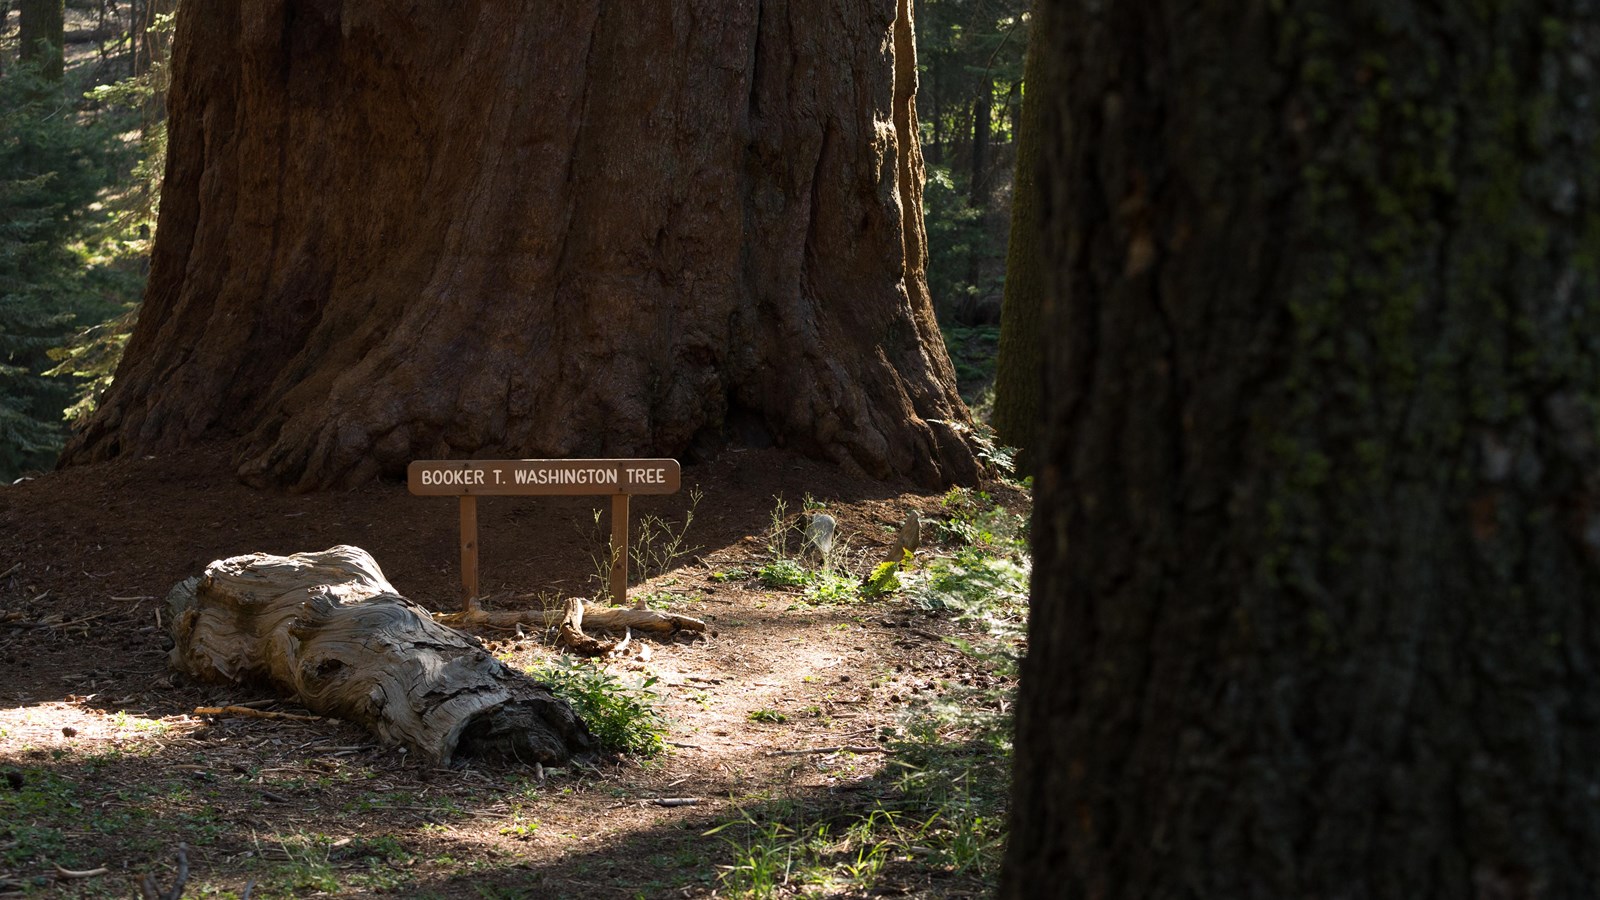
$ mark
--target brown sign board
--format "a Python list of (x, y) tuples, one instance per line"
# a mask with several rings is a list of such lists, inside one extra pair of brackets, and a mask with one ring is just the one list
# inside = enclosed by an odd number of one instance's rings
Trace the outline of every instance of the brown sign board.
[(412, 494), (422, 496), (495, 496), (646, 494), (671, 494), (680, 490), (681, 474), (679, 463), (672, 459), (525, 459), (521, 460), (484, 460), (412, 461), (408, 468), (408, 488)]

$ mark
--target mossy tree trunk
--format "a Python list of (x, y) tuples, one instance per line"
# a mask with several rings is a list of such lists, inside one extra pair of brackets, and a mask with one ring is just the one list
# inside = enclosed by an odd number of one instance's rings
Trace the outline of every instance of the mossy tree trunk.
[(1600, 884), (1600, 615), (1600, 230), (1600, 140), (1592, 103), (1600, 76), (1600, 11), (1574, 4), (1288, 3), (1276, 4), (1056, 3), (1047, 15), (1044, 229), (1047, 285), (1056, 295), (1038, 477), (1033, 621), (1019, 704), (1014, 813), (1002, 897), (1586, 897)]
[(1023, 80), (1023, 101), (1016, 139), (1016, 160), (993, 409), (991, 421), (1001, 443), (1018, 449), (1018, 471), (1032, 472), (1041, 388), (1044, 338), (1041, 329), (1049, 299), (1043, 288), (1040, 253), (1040, 209), (1038, 172), (1039, 114), (1047, 89), (1040, 72), (1042, 2), (1034, 4)]
[(168, 167), (147, 297), (112, 389), (64, 457), (69, 464), (217, 439), (234, 440), (241, 477), (305, 490), (400, 473), (411, 459), (460, 456), (679, 456), (729, 440), (781, 443), (879, 477), (906, 476), (928, 485), (973, 480), (977, 472), (962, 406), (925, 285), (910, 0), (831, 0), (827, 4), (674, 2), (634, 5), (583, 1), (468, 4), (217, 0), (181, 6), (174, 52)]
[(39, 65), (42, 76), (54, 81), (62, 80), (64, 72), (64, 0), (18, 0), (20, 61), (25, 64), (32, 63)]

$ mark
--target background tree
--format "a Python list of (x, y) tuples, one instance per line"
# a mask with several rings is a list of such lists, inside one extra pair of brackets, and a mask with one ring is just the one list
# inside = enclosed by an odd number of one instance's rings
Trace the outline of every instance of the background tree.
[[(64, 75), (42, 74), (40, 61), (20, 61), (24, 44), (9, 22), (33, 17), (32, 32), (37, 36), (39, 12), (4, 4), (0, 12), (16, 11), (0, 21), (0, 104), (0, 480), (10, 481), (23, 472), (52, 466), (66, 436), (64, 409), (85, 401), (80, 383), (106, 379), (105, 367), (120, 345), (116, 328), (101, 324), (109, 317), (125, 315), (143, 283), (141, 228), (150, 220), (137, 210), (145, 193), (125, 183), (134, 157), (126, 135), (142, 131), (134, 117), (110, 102), (116, 98), (97, 90), (93, 100), (81, 95), (99, 79), (119, 78), (119, 55), (92, 52), (79, 41), (72, 68)], [(87, 21), (83, 9), (70, 9), (78, 26)], [(101, 49), (114, 48), (117, 40), (107, 31)], [(56, 47), (60, 48), (60, 24), (52, 23)], [(76, 27), (71, 34), (95, 31)]]
[(926, 212), (930, 246), (929, 283), (943, 323), (949, 326), (992, 325), (999, 321), (1016, 118), (1019, 109), (1024, 49), (1027, 43), (1026, 0), (926, 0), (918, 5), (918, 43), (925, 76), (916, 100), (930, 167)]
[[(1043, 367), (1043, 321), (1045, 300), (1040, 259), (1040, 210), (1037, 175), (1041, 95), (1025, 88), (1016, 139), (1016, 161), (1002, 313), (991, 422), (1001, 443), (1018, 449), (1018, 471), (1032, 472)], [(1030, 35), (1024, 85), (1040, 83), (1040, 31), (1035, 28)]]
[(0, 77), (0, 481), (10, 481), (23, 471), (50, 467), (66, 435), (61, 409), (72, 402), (72, 383), (45, 374), (54, 364), (49, 354), (79, 326), (101, 320), (115, 308), (115, 294), (122, 285), (115, 270), (83, 263), (83, 241), (91, 226), (87, 210), (121, 163), (110, 130), (99, 123), (79, 121), (76, 110), (62, 97), (58, 83), (39, 75), (39, 66), (32, 63), (7, 69)]
[(925, 288), (910, 7), (837, 0), (826, 14), (781, 3), (711, 10), (684, 2), (628, 10), (588, 0), (559, 7), (495, 4), (464, 18), (455, 7), (221, 2), (183, 5), (176, 40), (167, 173), (146, 301), (114, 385), (65, 458), (77, 462), (236, 436), (242, 476), (301, 489), (358, 482), (429, 456), (680, 454), (730, 437), (787, 444), (878, 476), (907, 475), (929, 484), (974, 478), (976, 463), (961, 433), (966, 421)]
[(1283, 4), (1057, 3), (1046, 8), (1045, 251), (1054, 311), (1038, 494), (1033, 618), (1019, 707), (1013, 826), (1003, 896), (1120, 897), (1581, 897), (1600, 882), (1593, 794), (1600, 777), (1600, 718), (1595, 711), (1600, 618), (1592, 614), (1600, 555), (1600, 353), (1598, 131), (1588, 104), (1600, 62), (1596, 11), (1553, 2), (1420, 8), (1415, 2), (1357, 5), (1292, 1)]
[(61, 81), (64, 69), (64, 0), (17, 0), (19, 15), (19, 42), (21, 63), (37, 65), (38, 73), (48, 81)]

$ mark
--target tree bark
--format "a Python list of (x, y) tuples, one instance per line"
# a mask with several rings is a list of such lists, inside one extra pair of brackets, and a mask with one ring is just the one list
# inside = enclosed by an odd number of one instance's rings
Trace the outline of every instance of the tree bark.
[(1002, 897), (1589, 897), (1599, 883), (1600, 617), (1592, 613), (1600, 559), (1600, 245), (1599, 139), (1589, 102), (1600, 66), (1597, 11), (1549, 1), (1509, 5), (1327, 4), (1053, 3), (1045, 10), (1044, 249), (1053, 313), (1036, 498), (1034, 604), (1019, 704), (1013, 821)]
[(52, 81), (61, 81), (64, 73), (64, 0), (18, 0), (20, 60), (23, 64), (33, 63), (39, 65), (41, 75)]
[(1039, 152), (1040, 106), (1047, 100), (1039, 58), (1041, 54), (1039, 21), (1041, 3), (1034, 3), (1023, 83), (1022, 109), (1016, 131), (1017, 152), (995, 383), (994, 405), (991, 422), (1001, 443), (1018, 449), (1016, 463), (1019, 473), (1033, 472), (1039, 404), (1044, 369), (1042, 328), (1050, 298), (1044, 289), (1040, 253)]
[(145, 306), (110, 394), (63, 458), (68, 463), (156, 451), (201, 440), (235, 438), (243, 478), (305, 490), (398, 473), (414, 457), (681, 455), (731, 439), (778, 442), (879, 477), (908, 476), (926, 484), (973, 480), (978, 474), (954, 377), (927, 295), (920, 206), (921, 163), (910, 105), (915, 76), (910, 0), (832, 0), (822, 8), (772, 0), (734, 6), (688, 0), (634, 7), (592, 1), (456, 4), (229, 2), (184, 3), (176, 36), (168, 169)]
[(201, 577), (181, 581), (167, 597), (169, 629), (175, 643), (169, 658), (172, 668), (204, 680), (264, 684), (318, 713), (353, 720), (387, 743), (401, 744), (440, 764), (448, 764), (458, 752), (558, 765), (596, 749), (592, 737), (570, 706), (543, 686), (495, 660), (475, 638), (436, 623), (428, 612), (395, 592), (369, 554), (355, 547), (336, 547), (327, 551), (282, 557), (257, 554), (213, 562)]

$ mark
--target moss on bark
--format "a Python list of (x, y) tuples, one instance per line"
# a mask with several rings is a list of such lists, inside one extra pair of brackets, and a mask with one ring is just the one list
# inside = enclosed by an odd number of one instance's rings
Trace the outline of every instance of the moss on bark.
[(1058, 4), (1049, 18), (1050, 77), (1060, 96), (1044, 114), (1046, 282), (1062, 302), (1046, 331), (1064, 350), (1048, 363), (1037, 513), (1034, 616), (1019, 708), (1017, 793), (1004, 896), (1257, 897), (1586, 896), (1600, 880), (1600, 820), (1587, 809), (1600, 776), (1600, 703), (1592, 698), (1600, 623), (1586, 608), (1600, 584), (1600, 282), (1596, 270), (1600, 135), (1589, 112), (1600, 67), (1597, 14), (1561, 3), (1361, 6), (1294, 1), (1199, 11), (1188, 4)]

